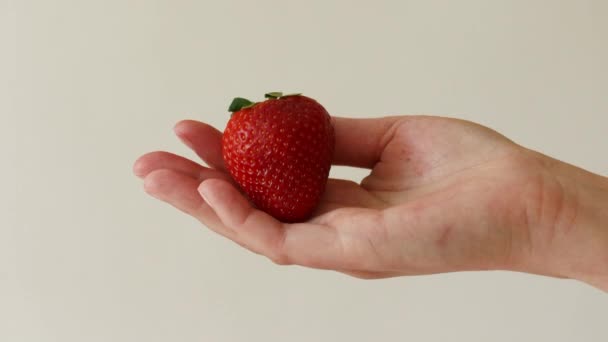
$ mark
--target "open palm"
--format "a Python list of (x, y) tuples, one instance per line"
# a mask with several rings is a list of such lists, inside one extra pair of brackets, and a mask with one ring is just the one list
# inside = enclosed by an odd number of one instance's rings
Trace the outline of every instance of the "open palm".
[(224, 167), (221, 152), (221, 133), (207, 124), (194, 121), (181, 121), (175, 128), (176, 133), (209, 167), (167, 152), (152, 152), (141, 157), (135, 164), (135, 173), (145, 179), (145, 188), (148, 193), (191, 215), (216, 232), (255, 252), (266, 256), (278, 264), (296, 264), (316, 268), (335, 270), (359, 277), (370, 278), (481, 269), (515, 269), (522, 256), (531, 251), (530, 223), (538, 218), (535, 199), (552, 190), (534, 153), (517, 145), (494, 131), (470, 122), (447, 118), (424, 116), (404, 116), (376, 119), (332, 118), (337, 138), (334, 164), (368, 168), (372, 171), (360, 184), (346, 180), (330, 179), (319, 207), (308, 222), (291, 224), (283, 223), (253, 207), (237, 189)]

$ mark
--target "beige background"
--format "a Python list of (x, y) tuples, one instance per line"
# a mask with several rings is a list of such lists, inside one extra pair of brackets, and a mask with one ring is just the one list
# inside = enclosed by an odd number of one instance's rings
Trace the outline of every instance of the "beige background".
[[(260, 97), (266, 90), (300, 91), (321, 101), (333, 114), (359, 117), (415, 113), (443, 114), (473, 120), (496, 129), (520, 143), (607, 176), (606, 135), (608, 124), (608, 1), (320, 1), (67, 1), (0, 0), (0, 141), (2, 156), (0, 236), (0, 341), (489, 341), (608, 341), (608, 295), (578, 282), (502, 272), (464, 273), (363, 282), (330, 272), (277, 266), (217, 236), (169, 206), (146, 197), (130, 165), (143, 151), (166, 149), (194, 157), (171, 134), (173, 124), (183, 118), (201, 119), (223, 129), (228, 117), (225, 109), (233, 96)], [(359, 179), (365, 174), (360, 170), (333, 168), (334, 176)]]

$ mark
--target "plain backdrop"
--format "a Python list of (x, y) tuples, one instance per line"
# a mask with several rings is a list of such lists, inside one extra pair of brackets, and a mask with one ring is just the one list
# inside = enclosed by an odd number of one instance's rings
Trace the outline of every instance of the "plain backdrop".
[[(172, 134), (173, 124), (185, 118), (207, 121), (222, 130), (228, 119), (227, 106), (234, 95), (260, 99), (266, 91), (301, 92), (318, 100), (333, 114), (354, 117), (420, 113), (445, 115), (476, 121), (499, 131), (520, 144), (607, 176), (608, 120), (608, 2), (602, 0), (424, 1), (149, 1), (142, 0), (68, 1), (0, 0), (0, 164), (0, 341), (449, 341), (608, 341), (608, 295), (579, 282), (504, 272), (472, 272), (371, 281), (358, 280), (333, 272), (278, 266), (216, 235), (191, 218), (144, 194), (141, 181), (131, 174), (132, 163), (143, 152), (160, 149), (194, 157)], [(334, 167), (332, 176), (360, 180), (366, 171)]]

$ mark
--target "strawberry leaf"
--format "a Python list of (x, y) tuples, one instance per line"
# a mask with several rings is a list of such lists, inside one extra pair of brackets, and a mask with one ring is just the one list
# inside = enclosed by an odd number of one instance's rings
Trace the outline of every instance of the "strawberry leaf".
[(242, 109), (248, 108), (253, 106), (255, 103), (247, 99), (239, 97), (235, 97), (237, 98), (234, 98), (230, 105), (228, 109), (229, 112), (236, 112)]
[(290, 93), (292, 94), (287, 94), (280, 96), (282, 97), (297, 96), (302, 95), (302, 93)]
[(283, 96), (283, 93), (281, 92), (270, 92), (263, 95), (268, 99), (277, 99)]

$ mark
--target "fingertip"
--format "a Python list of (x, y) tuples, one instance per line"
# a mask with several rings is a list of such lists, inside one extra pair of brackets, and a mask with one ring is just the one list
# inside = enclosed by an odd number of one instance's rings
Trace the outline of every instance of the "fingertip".
[(155, 169), (155, 165), (159, 159), (159, 155), (166, 154), (166, 152), (160, 151), (153, 151), (145, 154), (139, 157), (134, 163), (132, 167), (133, 173), (138, 177), (143, 179), (151, 172)]
[(201, 182), (197, 189), (199, 193), (205, 202), (209, 204), (212, 208), (213, 207), (210, 202), (209, 198), (210, 198), (209, 194), (211, 190), (209, 189), (209, 185), (206, 183), (209, 183), (210, 180), (206, 180), (202, 182)]
[(202, 198), (213, 208), (214, 208), (221, 204), (222, 198), (230, 195), (231, 189), (227, 188), (232, 186), (226, 182), (222, 180), (216, 179), (206, 179), (199, 185), (198, 190)]
[(155, 152), (149, 152), (139, 157), (134, 163), (132, 167), (132, 171), (137, 177), (142, 178), (143, 178), (149, 173), (148, 168), (149, 170), (149, 156), (154, 153), (157, 153)]
[(151, 172), (145, 176), (144, 181), (144, 188), (145, 192), (154, 197), (163, 190), (164, 181), (170, 171), (168, 170), (157, 170)]
[(212, 208), (223, 223), (230, 227), (235, 227), (240, 225), (245, 219), (248, 214), (252, 209), (251, 205), (245, 197), (231, 184), (225, 180), (217, 179), (209, 179), (202, 182), (199, 186), (199, 192), (204, 201)]
[(185, 142), (187, 142), (186, 136), (188, 133), (189, 128), (187, 127), (191, 126), (191, 124), (192, 120), (181, 120), (174, 125), (173, 130), (174, 134), (183, 141), (186, 140)]
[(185, 119), (186, 120), (181, 120), (176, 123), (173, 128), (174, 132), (179, 135), (181, 133), (193, 122), (195, 122), (193, 120)]
[(222, 132), (210, 125), (206, 123), (193, 120), (183, 120), (174, 125), (174, 131), (178, 138), (187, 146), (191, 149), (208, 165), (213, 168), (220, 170), (225, 170), (224, 161), (222, 155), (222, 147), (221, 143), (222, 137)]
[(218, 221), (216, 216), (210, 208), (204, 202), (197, 190), (200, 182), (175, 170), (163, 169), (153, 171), (145, 177), (144, 184), (144, 189), (150, 196), (167, 203), (184, 212), (200, 220), (204, 223), (213, 225), (214, 230), (219, 230)]
[(174, 131), (175, 129), (182, 130), (196, 129), (200, 126), (210, 126), (210, 125), (204, 122), (192, 119), (183, 119), (179, 121), (174, 125)]
[(132, 168), (132, 170), (133, 174), (139, 178), (143, 178), (144, 176), (144, 168), (141, 161), (142, 157), (140, 157), (133, 163)]

